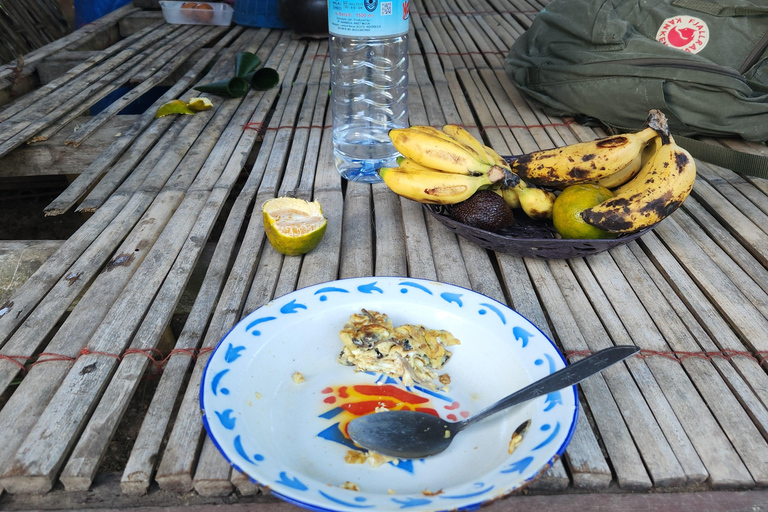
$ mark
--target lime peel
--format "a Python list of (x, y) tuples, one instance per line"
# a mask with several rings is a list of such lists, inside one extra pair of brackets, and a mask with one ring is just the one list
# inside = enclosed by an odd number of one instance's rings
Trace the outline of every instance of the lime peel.
[(285, 255), (300, 255), (309, 252), (319, 244), (325, 233), (327, 225), (327, 220), (323, 215), (321, 206), (318, 201), (310, 202), (301, 199), (289, 197), (279, 197), (266, 201), (262, 206), (262, 212), (264, 228), (268, 238), (274, 249)]
[(190, 98), (187, 104), (190, 109), (194, 111), (202, 111), (207, 110), (213, 107), (213, 104), (209, 98), (205, 97), (193, 97), (195, 98)]
[(174, 114), (180, 114), (193, 115), (195, 112), (188, 106), (186, 102), (177, 99), (168, 102), (158, 108), (155, 115), (155, 118), (163, 117), (167, 115)]

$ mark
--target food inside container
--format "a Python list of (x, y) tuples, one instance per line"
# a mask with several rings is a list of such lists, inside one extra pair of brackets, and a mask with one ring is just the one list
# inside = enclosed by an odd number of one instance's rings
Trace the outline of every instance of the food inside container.
[(174, 1), (161, 1), (160, 3), (165, 20), (169, 23), (178, 24), (217, 25), (226, 26), (231, 24), (233, 14), (234, 10), (228, 4), (222, 3)]

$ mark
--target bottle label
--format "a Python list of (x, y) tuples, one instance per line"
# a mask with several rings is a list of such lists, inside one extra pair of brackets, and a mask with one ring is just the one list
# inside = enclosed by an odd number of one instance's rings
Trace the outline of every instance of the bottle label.
[(392, 36), (407, 33), (409, 24), (409, 0), (328, 0), (328, 10), (329, 32), (336, 36), (371, 37)]

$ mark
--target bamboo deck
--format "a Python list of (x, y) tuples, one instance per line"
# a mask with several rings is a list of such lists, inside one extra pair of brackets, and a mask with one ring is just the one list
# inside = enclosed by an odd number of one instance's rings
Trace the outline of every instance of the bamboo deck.
[[(235, 53), (250, 50), (281, 74), (281, 85), (267, 92), (251, 91), (245, 98), (214, 101), (215, 109), (193, 115), (155, 118), (152, 106), (109, 143), (46, 210), (48, 216), (73, 210), (93, 213), (0, 308), (0, 390), (9, 397), (0, 411), (0, 485), (7, 495), (73, 493), (98, 488), (101, 463), (142, 379), (159, 364), (163, 371), (119, 481), (122, 494), (133, 497), (160, 492), (259, 499), (266, 507), (277, 502), (227, 463), (204, 433), (198, 402), (199, 382), (210, 351), (238, 320), (264, 303), (298, 288), (340, 278), (376, 275), (410, 276), (458, 284), (508, 304), (554, 338), (571, 361), (611, 344), (638, 344), (643, 353), (582, 383), (578, 427), (565, 456), (530, 486), (531, 493), (761, 490), (768, 483), (768, 183), (700, 162), (694, 190), (681, 209), (637, 241), (597, 255), (571, 260), (526, 259), (487, 251), (449, 232), (415, 203), (397, 197), (384, 186), (342, 182), (333, 165), (328, 98), (329, 72), (326, 40), (294, 39), (288, 31), (236, 27), (171, 26), (159, 21), (119, 41), (48, 84), (0, 107), (0, 170), (28, 141), (45, 141), (73, 124), (89, 107), (127, 81), (138, 85), (130, 94), (65, 136), (73, 148), (88, 141), (134, 98), (163, 81), (186, 62), (188, 70), (158, 102), (195, 96), (192, 86), (230, 76)], [(412, 0), (411, 11), (409, 110), (411, 124), (461, 124), (503, 154), (517, 154), (596, 138), (603, 133), (566, 120), (549, 117), (518, 94), (501, 65), (511, 44), (544, 5), (533, 0)], [(304, 257), (282, 257), (266, 242), (260, 216), (251, 212), (266, 199), (286, 195), (320, 200), (329, 223), (322, 245)], [(170, 350), (157, 350), (215, 226), (218, 239), (183, 329)], [(765, 154), (765, 147), (736, 141), (710, 141)], [(514, 495), (495, 505), (501, 510), (514, 507)], [(110, 18), (113, 22), (136, 11), (126, 7)], [(10, 72), (0, 67), (0, 82)]]

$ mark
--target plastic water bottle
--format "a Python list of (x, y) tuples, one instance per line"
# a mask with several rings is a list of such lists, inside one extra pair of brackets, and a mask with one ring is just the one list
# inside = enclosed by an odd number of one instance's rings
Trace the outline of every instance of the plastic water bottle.
[(371, 183), (381, 181), (377, 169), (396, 165), (397, 152), (388, 136), (389, 129), (407, 127), (408, 45), (407, 39), (409, 21), (408, 0), (328, 0), (331, 70), (331, 94), (334, 153), (337, 170), (345, 179)]

